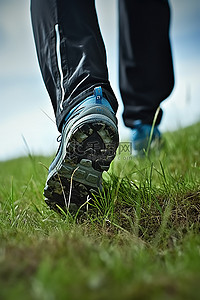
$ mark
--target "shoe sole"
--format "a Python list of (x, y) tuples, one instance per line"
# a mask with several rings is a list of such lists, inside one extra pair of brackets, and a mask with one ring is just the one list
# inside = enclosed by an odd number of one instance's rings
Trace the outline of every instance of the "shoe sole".
[(88, 200), (88, 194), (90, 198), (94, 194), (98, 194), (102, 187), (102, 172), (108, 170), (111, 162), (115, 156), (119, 141), (118, 132), (117, 128), (114, 122), (105, 116), (94, 115), (83, 118), (73, 125), (70, 131), (64, 130), (62, 136), (60, 152), (60, 157), (54, 169), (49, 173), (44, 191), (45, 201), (51, 208), (57, 211), (60, 211), (59, 207), (65, 210), (75, 211)]

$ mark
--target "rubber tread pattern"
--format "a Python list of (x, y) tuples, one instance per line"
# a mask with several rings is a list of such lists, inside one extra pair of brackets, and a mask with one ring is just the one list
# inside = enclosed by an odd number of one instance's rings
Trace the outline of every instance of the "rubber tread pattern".
[[(48, 179), (44, 190), (45, 202), (53, 209), (59, 212), (59, 206), (66, 211), (68, 207), (70, 211), (75, 211), (88, 200), (87, 196), (92, 197), (92, 194), (98, 193), (102, 186), (102, 172), (108, 170), (111, 162), (115, 156), (119, 141), (117, 127), (113, 124), (105, 121), (90, 120), (89, 122), (81, 124), (72, 133), (66, 148), (66, 154), (59, 169)], [(71, 189), (71, 197), (70, 194), (70, 187)]]

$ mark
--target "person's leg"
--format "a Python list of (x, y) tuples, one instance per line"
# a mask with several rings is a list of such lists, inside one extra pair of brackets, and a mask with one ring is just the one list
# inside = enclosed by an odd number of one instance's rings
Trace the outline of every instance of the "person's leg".
[(101, 86), (107, 98), (116, 113), (118, 104), (109, 83), (106, 62), (106, 54), (97, 19), (94, 0), (67, 0), (63, 1), (59, 0), (31, 0), (31, 13), (33, 29), (39, 63), (45, 84), (51, 99), (55, 114), (58, 128), (61, 132), (62, 123), (64, 118), (76, 104), (92, 93), (95, 86)]
[(115, 114), (117, 109), (117, 102), (109, 83), (106, 62), (106, 54), (97, 19), (94, 0), (32, 0), (31, 5), (32, 21), (38, 57), (43, 77), (54, 108), (58, 128), (61, 132), (61, 138), (60, 145), (55, 158), (51, 164), (44, 191), (46, 204), (58, 211), (57, 204), (64, 209), (79, 207), (95, 192), (96, 194), (101, 189), (102, 173), (107, 170), (114, 157), (118, 143), (118, 137), (117, 122)]
[[(169, 31), (170, 11), (168, 1), (164, 0), (119, 0), (119, 56), (120, 60), (119, 64), (120, 70), (120, 89), (124, 107), (123, 119), (126, 126), (132, 128), (139, 122), (146, 124), (152, 124), (154, 117), (156, 111), (161, 102), (169, 96), (173, 88), (174, 80), (172, 60), (169, 36)], [(160, 110), (156, 123), (157, 125), (161, 122), (162, 112)]]

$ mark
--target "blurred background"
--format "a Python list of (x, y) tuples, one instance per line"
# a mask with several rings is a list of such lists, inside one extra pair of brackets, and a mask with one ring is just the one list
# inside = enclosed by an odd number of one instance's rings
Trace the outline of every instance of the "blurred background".
[[(10, 159), (15, 157), (27, 155), (29, 151), (33, 154), (52, 155), (56, 150), (58, 145), (56, 139), (59, 134), (56, 127), (53, 110), (41, 76), (37, 60), (30, 19), (30, 3), (26, 0), (0, 0), (0, 160)], [(162, 105), (165, 113), (160, 127), (161, 131), (174, 130), (191, 124), (200, 120), (200, 105), (199, 101), (200, 89), (200, 0), (170, 0), (172, 13), (171, 26), (171, 37), (175, 76), (175, 87), (172, 94)], [(124, 126), (121, 116), (123, 110), (118, 87), (118, 29), (117, 0), (96, 0), (99, 21), (107, 52), (108, 65), (111, 84), (121, 105), (118, 112), (120, 135), (124, 139), (130, 138), (130, 130)]]

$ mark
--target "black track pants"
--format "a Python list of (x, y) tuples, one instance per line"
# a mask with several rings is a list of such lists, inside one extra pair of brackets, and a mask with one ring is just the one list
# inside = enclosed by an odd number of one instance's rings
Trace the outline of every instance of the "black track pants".
[[(118, 104), (109, 82), (106, 61), (106, 53), (99, 27), (96, 13), (94, 0), (31, 0), (31, 12), (33, 29), (39, 63), (44, 81), (52, 102), (56, 118), (58, 129), (61, 130), (62, 121), (67, 113), (78, 103), (93, 92), (93, 87), (101, 85), (104, 93), (114, 110), (117, 111)], [(119, 57), (120, 73), (120, 89), (124, 107), (124, 121), (127, 126), (133, 127), (134, 121), (138, 119), (145, 123), (152, 123), (155, 112), (160, 103), (169, 95), (173, 87), (173, 71), (169, 38), (169, 20), (170, 16), (168, 2), (164, 0), (119, 0), (119, 29), (120, 53)], [(161, 114), (156, 123), (160, 122)]]
[[(170, 11), (168, 1), (164, 0), (119, 0), (119, 47), (120, 59), (119, 63), (120, 69), (119, 75), (120, 81), (120, 89), (122, 98), (124, 105), (123, 119), (127, 127), (132, 127), (135, 120), (140, 120), (144, 123), (148, 124), (152, 124), (155, 113), (160, 103), (170, 95), (174, 85), (174, 80), (171, 50), (169, 39), (169, 31)], [(156, 123), (159, 124), (162, 116), (161, 110)]]

